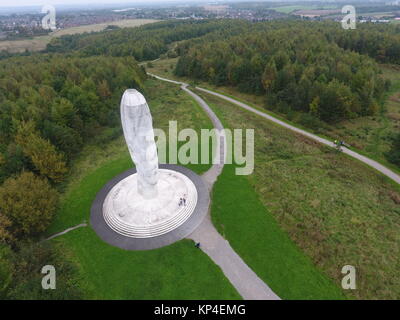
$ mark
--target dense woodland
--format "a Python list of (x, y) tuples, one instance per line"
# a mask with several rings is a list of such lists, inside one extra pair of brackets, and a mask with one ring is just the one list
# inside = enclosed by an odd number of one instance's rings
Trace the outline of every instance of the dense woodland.
[[(377, 62), (400, 63), (400, 26), (362, 26), (356, 30), (343, 31), (338, 24), (329, 23), (290, 21), (254, 23), (238, 20), (167, 21), (134, 28), (108, 30), (100, 33), (66, 36), (54, 39), (44, 53), (15, 55), (3, 53), (0, 57), (0, 298), (78, 298), (80, 294), (73, 285), (75, 279), (74, 266), (60, 258), (59, 249), (47, 244), (34, 244), (51, 223), (57, 207), (59, 195), (72, 161), (87, 143), (101, 144), (121, 135), (118, 105), (122, 92), (130, 86), (146, 92), (144, 71), (136, 62), (155, 59), (162, 55), (180, 57), (175, 71), (177, 75), (209, 81), (214, 84), (234, 86), (243, 91), (266, 96), (267, 105), (287, 114), (294, 111), (303, 113), (306, 125), (317, 126), (323, 123), (374, 114), (378, 111), (389, 83), (382, 80)], [(62, 266), (65, 290), (57, 290), (65, 295), (52, 297), (30, 289), (37, 278), (21, 277), (49, 261), (53, 260)], [(389, 156), (392, 162), (400, 164), (400, 135)]]
[[(71, 160), (76, 157), (83, 146), (88, 142), (98, 144), (104, 143), (121, 134), (119, 122), (119, 100), (122, 92), (127, 88), (133, 87), (143, 90), (144, 73), (132, 57), (116, 58), (93, 57), (85, 58), (55, 55), (34, 55), (30, 57), (15, 57), (0, 62), (0, 234), (0, 284), (9, 284), (5, 287), (0, 286), (0, 297), (5, 296), (9, 298), (51, 298), (76, 297), (80, 294), (72, 286), (74, 277), (71, 273), (75, 268), (56, 254), (58, 249), (46, 244), (35, 246), (29, 243), (45, 231), (52, 221), (57, 207), (60, 187), (67, 176)], [(32, 291), (32, 282), (36, 283), (40, 273), (33, 278), (20, 276), (28, 274), (22, 268), (34, 268), (48, 264), (49, 259), (65, 269), (64, 280), (59, 283), (66, 286), (64, 293), (39, 290)], [(59, 293), (63, 296), (52, 296)], [(31, 247), (30, 251), (25, 248)]]
[(326, 36), (333, 27), (329, 24), (315, 24), (298, 22), (286, 23), (258, 23), (244, 30), (242, 34), (224, 39), (214, 39), (210, 41), (206, 37), (188, 48), (186, 43), (182, 45), (181, 56), (176, 68), (176, 74), (180, 76), (190, 76), (217, 84), (235, 86), (246, 92), (266, 95), (267, 105), (274, 107), (282, 112), (301, 111), (327, 122), (332, 122), (376, 113), (384, 93), (389, 84), (384, 82), (379, 75), (379, 68), (372, 58), (342, 48), (333, 40), (329, 41)]
[(168, 50), (170, 44), (175, 42), (198, 37), (214, 32), (221, 32), (233, 34), (240, 32), (241, 26), (247, 24), (239, 20), (222, 22), (214, 20), (198, 20), (192, 21), (174, 20), (145, 25), (133, 29), (127, 28), (100, 33), (64, 36), (53, 40), (47, 47), (47, 52), (65, 52), (78, 51), (81, 56), (106, 55), (118, 57), (125, 56), (133, 56), (137, 61), (152, 60), (156, 59)]
[(138, 67), (134, 59), (128, 57), (111, 59), (102, 57), (83, 58), (65, 57), (57, 55), (36, 55), (31, 57), (20, 57), (0, 62), (0, 148), (2, 165), (0, 169), (0, 181), (23, 170), (33, 171), (56, 183), (62, 181), (69, 161), (79, 152), (86, 140), (96, 137), (103, 127), (118, 127), (119, 123), (117, 104), (122, 91), (129, 87), (142, 88), (145, 75), (143, 70)]

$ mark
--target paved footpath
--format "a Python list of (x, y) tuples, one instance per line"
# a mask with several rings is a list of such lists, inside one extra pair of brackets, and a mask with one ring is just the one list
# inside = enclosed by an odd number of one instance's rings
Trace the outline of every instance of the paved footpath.
[[(301, 134), (328, 146), (332, 147), (336, 147), (333, 142), (298, 128), (254, 108), (246, 104), (234, 99), (219, 93), (213, 91), (198, 87), (196, 89), (218, 97), (225, 100), (230, 102), (269, 120), (289, 129), (297, 133)], [(391, 170), (377, 162), (351, 150), (345, 147), (342, 147), (342, 151), (352, 157), (357, 159), (379, 171), (399, 184), (400, 184), (400, 176)]]
[[(200, 243), (200, 249), (208, 255), (222, 270), (225, 275), (243, 298), (247, 300), (281, 300), (247, 265), (233, 249), (227, 240), (222, 237), (215, 228), (211, 221), (210, 212), (200, 225), (188, 238)], [(213, 161), (213, 166), (202, 176), (211, 191), (213, 185), (222, 171), (224, 165), (225, 151), (225, 136), (221, 135), (219, 143), (219, 151), (218, 158)], [(210, 118), (215, 128), (219, 130), (223, 129), (222, 123), (204, 100), (196, 94), (187, 88), (189, 84), (160, 77), (150, 73), (148, 74), (160, 80), (169, 82), (180, 85), (183, 90), (193, 97), (206, 112)]]
[(65, 234), (76, 229), (83, 227), (87, 227), (87, 224), (85, 223), (81, 223), (83, 224), (80, 224), (76, 226), (69, 228), (61, 232), (55, 234), (45, 239), (45, 241), (47, 241), (55, 238)]

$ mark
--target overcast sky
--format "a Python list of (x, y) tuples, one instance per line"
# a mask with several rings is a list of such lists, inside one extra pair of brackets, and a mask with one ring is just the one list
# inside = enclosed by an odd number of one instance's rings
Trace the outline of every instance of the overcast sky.
[(5, 6), (26, 6), (39, 5), (41, 6), (46, 4), (50, 4), (54, 5), (61, 4), (73, 5), (78, 4), (80, 5), (85, 4), (113, 4), (111, 3), (120, 4), (127, 3), (127, 4), (131, 3), (160, 2), (176, 2), (176, 0), (150, 0), (152, 1), (146, 0), (0, 0), (0, 7)]

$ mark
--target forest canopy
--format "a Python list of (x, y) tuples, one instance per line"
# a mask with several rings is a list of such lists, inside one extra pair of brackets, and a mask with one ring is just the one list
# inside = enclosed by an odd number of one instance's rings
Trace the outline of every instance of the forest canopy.
[(107, 127), (118, 127), (119, 121), (118, 103), (122, 92), (127, 88), (142, 88), (145, 75), (134, 59), (129, 57), (119, 58), (92, 57), (88, 58), (68, 57), (57, 55), (36, 55), (29, 57), (18, 57), (0, 61), (0, 182), (6, 178), (23, 170), (30, 170), (57, 183), (62, 181), (66, 173), (68, 163), (80, 150), (85, 142)]
[(245, 21), (235, 20), (225, 21), (222, 23), (218, 20), (172, 20), (142, 26), (133, 28), (126, 28), (99, 33), (75, 35), (68, 35), (53, 39), (47, 47), (47, 52), (66, 52), (77, 51), (82, 56), (105, 55), (120, 57), (123, 56), (133, 56), (137, 61), (153, 60), (157, 58), (168, 50), (170, 44), (179, 41), (200, 37), (213, 32), (227, 32), (231, 34), (239, 32), (247, 24)]
[[(36, 243), (52, 222), (58, 206), (59, 194), (63, 183), (67, 177), (71, 161), (77, 156), (84, 145), (90, 143), (103, 143), (120, 136), (119, 103), (122, 93), (128, 88), (135, 88), (145, 91), (144, 85), (145, 75), (144, 71), (132, 57), (80, 57), (76, 55), (48, 54), (36, 54), (29, 56), (15, 56), (0, 61), (0, 298), (15, 299), (72, 299), (82, 297), (75, 283), (78, 279), (75, 264), (49, 242)], [(60, 273), (57, 285), (60, 290), (42, 290), (40, 269), (44, 265), (52, 262)]]
[(268, 22), (249, 25), (238, 35), (218, 39), (205, 36), (202, 40), (192, 40), (192, 47), (184, 43), (177, 48), (181, 53), (175, 72), (179, 76), (189, 76), (216, 84), (234, 86), (245, 92), (266, 95), (267, 104), (285, 113), (291, 110), (305, 112), (326, 122), (332, 122), (377, 113), (378, 105), (388, 85), (380, 76), (380, 72), (376, 62), (370, 57), (342, 48), (333, 40), (329, 40), (327, 36), (334, 27), (327, 23), (312, 25), (306, 22)]

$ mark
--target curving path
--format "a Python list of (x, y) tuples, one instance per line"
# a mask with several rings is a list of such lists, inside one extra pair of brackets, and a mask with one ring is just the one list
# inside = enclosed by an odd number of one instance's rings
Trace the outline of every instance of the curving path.
[[(291, 125), (263, 112), (260, 111), (248, 105), (237, 100), (216, 92), (199, 87), (196, 87), (197, 90), (213, 95), (230, 102), (238, 106), (254, 113), (271, 121), (289, 129), (290, 130), (300, 134), (306, 136), (323, 144), (327, 145), (331, 147), (336, 147), (334, 143), (328, 140)], [(342, 151), (347, 154), (354, 158), (359, 160), (368, 165), (372, 167), (391, 179), (400, 184), (400, 176), (391, 170), (377, 162), (371, 159), (349, 149), (345, 147), (342, 147)]]
[[(213, 225), (210, 216), (210, 212), (200, 225), (188, 238), (200, 243), (200, 247), (222, 270), (225, 275), (243, 298), (247, 300), (279, 300), (281, 299), (254, 273), (233, 249), (227, 240), (220, 235)], [(221, 134), (219, 144), (219, 157), (208, 171), (203, 174), (203, 178), (211, 191), (213, 185), (222, 171), (224, 165), (225, 153), (225, 136)], [(213, 111), (203, 99), (189, 89), (187, 83), (171, 80), (149, 73), (148, 74), (157, 79), (180, 85), (183, 90), (193, 97), (206, 112), (211, 120), (215, 128), (219, 130), (223, 130), (223, 125)]]
[(55, 238), (65, 234), (76, 229), (84, 227), (87, 227), (87, 225), (86, 223), (82, 223), (82, 224), (77, 225), (73, 227), (68, 228), (65, 230), (61, 232), (55, 234), (45, 239), (45, 241), (47, 241)]

